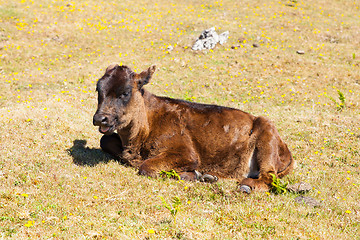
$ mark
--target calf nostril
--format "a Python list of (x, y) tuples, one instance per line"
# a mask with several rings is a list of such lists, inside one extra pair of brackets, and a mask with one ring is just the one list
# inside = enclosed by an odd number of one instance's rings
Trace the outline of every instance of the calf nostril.
[(107, 123), (108, 120), (107, 117), (102, 117), (101, 122), (103, 124)]

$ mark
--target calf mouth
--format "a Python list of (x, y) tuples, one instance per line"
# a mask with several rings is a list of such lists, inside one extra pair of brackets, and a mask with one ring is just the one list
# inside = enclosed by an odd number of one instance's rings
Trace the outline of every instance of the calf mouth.
[(99, 132), (105, 135), (109, 135), (113, 133), (114, 131), (114, 127), (112, 126), (101, 125), (100, 127), (99, 125)]

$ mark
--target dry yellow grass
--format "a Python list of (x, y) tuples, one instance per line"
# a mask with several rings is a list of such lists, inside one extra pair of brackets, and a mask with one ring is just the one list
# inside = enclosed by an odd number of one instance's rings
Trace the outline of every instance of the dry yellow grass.
[[(359, 174), (360, 106), (360, 2), (343, 0), (319, 1), (263, 1), (257, 0), (227, 1), (98, 1), (22, 0), (0, 1), (0, 239), (89, 239), (94, 238), (119, 239), (358, 239), (360, 231), (360, 178)], [(293, 200), (298, 194), (277, 195), (265, 193), (256, 193), (246, 196), (235, 192), (236, 182), (224, 180), (212, 185), (147, 178), (136, 175), (136, 170), (118, 164), (99, 150), (100, 135), (91, 122), (96, 108), (95, 82), (111, 62), (128, 65), (137, 72), (157, 63), (158, 69), (148, 89), (157, 94), (207, 103), (213, 103), (239, 108), (257, 115), (266, 115), (274, 121), (284, 139), (289, 145), (298, 164), (297, 170), (283, 180), (292, 182), (305, 181), (315, 187), (306, 195), (322, 201), (322, 207), (316, 208), (298, 204)], [(226, 44), (206, 52), (193, 52), (190, 47), (202, 30), (214, 26), (220, 31), (230, 31), (230, 38)], [(164, 206), (160, 195), (169, 203), (174, 196), (180, 197), (181, 205), (174, 224), (171, 214)], [(345, 96), (345, 107), (341, 109), (338, 90)], [(166, 49), (170, 45), (175, 48), (170, 52)], [(299, 49), (305, 54), (296, 54)]]

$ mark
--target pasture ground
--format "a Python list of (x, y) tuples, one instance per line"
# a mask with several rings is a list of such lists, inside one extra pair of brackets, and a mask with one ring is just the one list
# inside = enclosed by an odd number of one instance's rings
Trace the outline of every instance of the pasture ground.
[[(360, 1), (353, 0), (288, 1), (284, 0), (194, 1), (126, 1), (0, 0), (0, 239), (282, 239), (358, 239), (360, 232), (360, 168), (359, 164), (360, 116)], [(310, 183), (314, 189), (304, 195), (321, 201), (322, 205), (316, 208), (296, 203), (293, 199), (300, 194), (254, 193), (248, 196), (236, 193), (236, 181), (222, 180), (215, 184), (194, 183), (165, 179), (150, 179), (136, 175), (136, 170), (119, 164), (99, 150), (100, 132), (91, 124), (97, 101), (95, 84), (108, 65), (115, 62), (126, 65), (139, 72), (156, 63), (158, 68), (151, 83), (145, 87), (157, 94), (205, 103), (217, 104), (238, 108), (256, 115), (265, 115), (274, 121), (282, 137), (288, 144), (298, 164), (297, 170), (282, 180), (292, 183), (303, 181)], [(191, 46), (203, 30), (214, 26), (219, 33), (229, 30), (230, 37), (227, 43), (212, 50), (200, 52), (191, 51)], [(174, 196), (180, 199), (176, 220), (165, 207), (161, 197), (170, 204)]]

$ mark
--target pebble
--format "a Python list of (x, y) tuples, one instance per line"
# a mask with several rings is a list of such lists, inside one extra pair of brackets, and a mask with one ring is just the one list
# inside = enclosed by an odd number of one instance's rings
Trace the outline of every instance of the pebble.
[(289, 192), (300, 193), (304, 193), (309, 191), (313, 189), (313, 188), (309, 183), (303, 182), (298, 182), (300, 183), (296, 183), (292, 185), (287, 186), (287, 190), (291, 191)]
[(295, 198), (295, 202), (300, 203), (298, 204), (303, 204), (314, 207), (320, 207), (321, 205), (321, 203), (315, 199), (310, 197), (304, 196), (300, 196)]
[(167, 48), (167, 49), (169, 52), (173, 50), (175, 48), (171, 45), (170, 44)]
[(247, 40), (243, 37), (239, 37), (241, 38), (238, 38), (238, 41), (239, 43), (243, 43)]
[(297, 54), (301, 54), (301, 55), (305, 53), (305, 51), (301, 50), (297, 50), (296, 52)]

